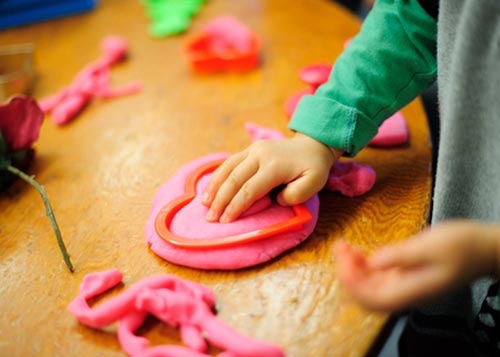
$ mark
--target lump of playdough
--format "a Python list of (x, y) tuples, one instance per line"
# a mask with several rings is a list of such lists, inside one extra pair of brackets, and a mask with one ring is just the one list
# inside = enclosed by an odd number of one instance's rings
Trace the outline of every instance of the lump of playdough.
[(376, 174), (373, 168), (367, 165), (361, 165), (351, 161), (349, 162), (337, 162), (333, 165), (325, 188), (331, 191), (338, 191), (342, 194), (349, 197), (354, 197), (362, 195), (372, 189), (376, 179)]
[(375, 146), (388, 147), (397, 146), (405, 144), (408, 140), (408, 130), (405, 119), (401, 112), (398, 111), (393, 115), (383, 122), (381, 126), (379, 127), (377, 135), (369, 142), (369, 146)]
[[(151, 211), (145, 229), (146, 239), (152, 250), (161, 257), (173, 263), (201, 269), (237, 269), (260, 264), (273, 258), (299, 244), (309, 236), (313, 231), (317, 221), (319, 206), (319, 200), (316, 195), (305, 203), (313, 218), (303, 225), (301, 229), (284, 233), (268, 238), (233, 246), (227, 246), (208, 248), (183, 248), (175, 246), (167, 242), (158, 235), (154, 227), (155, 220), (158, 213), (164, 205), (183, 194), (186, 178), (201, 165), (228, 157), (226, 153), (216, 153), (199, 158), (185, 165), (166, 183), (161, 187), (154, 198)], [(295, 215), (293, 208), (280, 206), (274, 201), (267, 205), (265, 209), (260, 209), (252, 214), (245, 214), (235, 221), (230, 223), (208, 222), (205, 218), (208, 208), (201, 203), (200, 196), (209, 180), (211, 174), (206, 174), (197, 183), (196, 196), (192, 201), (178, 211), (172, 220), (170, 226), (170, 230), (177, 235), (190, 238), (213, 238), (227, 236), (267, 227), (291, 218)]]

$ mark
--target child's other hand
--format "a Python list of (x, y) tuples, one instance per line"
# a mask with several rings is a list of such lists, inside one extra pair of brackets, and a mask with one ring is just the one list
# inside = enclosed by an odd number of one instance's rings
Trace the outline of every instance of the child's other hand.
[(351, 296), (366, 308), (383, 311), (393, 311), (421, 305), (470, 282), (474, 279), (484, 275), (493, 274), (498, 275), (498, 269), (500, 229), (470, 221), (457, 221), (443, 224), (422, 232), (416, 236), (409, 239), (380, 249), (367, 257), (358, 250), (341, 241), (337, 242), (334, 248), (337, 276)]
[(206, 219), (210, 221), (230, 222), (234, 220), (257, 200), (269, 193), (272, 189), (282, 184), (286, 185), (277, 198), (279, 205), (290, 205), (303, 203), (324, 187), (331, 167), (343, 152), (332, 149), (321, 143), (303, 134), (297, 133), (293, 138), (284, 140), (261, 140), (254, 143), (244, 150), (231, 156), (215, 171), (207, 187), (202, 199), (202, 203), (210, 207)]

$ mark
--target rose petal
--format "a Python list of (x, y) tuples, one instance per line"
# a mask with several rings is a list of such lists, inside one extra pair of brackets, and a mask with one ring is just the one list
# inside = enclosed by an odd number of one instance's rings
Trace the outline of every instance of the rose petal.
[(0, 106), (0, 130), (10, 150), (15, 151), (29, 148), (37, 140), (44, 115), (42, 111), (35, 100), (26, 96), (18, 96), (13, 98), (6, 104)]
[(109, 35), (103, 39), (101, 46), (103, 52), (108, 60), (110, 65), (114, 64), (124, 59), (127, 54), (128, 50), (128, 46), (126, 41), (123, 37), (114, 35)]

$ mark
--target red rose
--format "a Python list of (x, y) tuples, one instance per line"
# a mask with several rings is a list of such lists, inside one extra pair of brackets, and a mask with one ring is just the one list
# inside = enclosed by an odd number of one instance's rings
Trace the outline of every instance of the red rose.
[(29, 97), (23, 96), (13, 97), (8, 103), (0, 106), (0, 130), (7, 145), (8, 149), (12, 152), (29, 148), (37, 140), (44, 115), (42, 111), (35, 100)]

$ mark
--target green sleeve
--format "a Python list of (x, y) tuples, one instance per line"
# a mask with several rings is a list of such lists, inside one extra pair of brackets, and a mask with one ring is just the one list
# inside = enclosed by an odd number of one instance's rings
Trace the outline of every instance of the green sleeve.
[(436, 77), (436, 45), (437, 27), (436, 22), (420, 5), (417, 0), (377, 0), (374, 7), (367, 17), (359, 33), (337, 60), (328, 81), (319, 88), (314, 95), (305, 96), (300, 102), (290, 123), (290, 128), (308, 135), (332, 147), (345, 150), (346, 155), (353, 156), (368, 144), (372, 137), (376, 135), (378, 128), (384, 120), (415, 98), (419, 93), (432, 84)]

